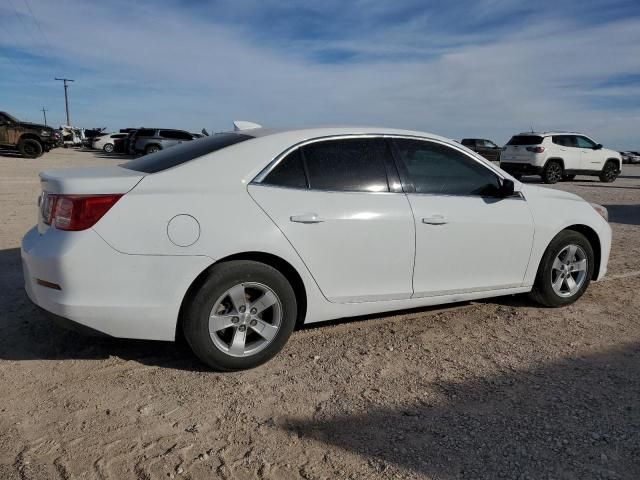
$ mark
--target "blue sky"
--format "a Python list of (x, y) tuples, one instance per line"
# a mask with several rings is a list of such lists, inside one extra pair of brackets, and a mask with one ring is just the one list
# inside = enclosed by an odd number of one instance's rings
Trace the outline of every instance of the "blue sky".
[(636, 0), (562, 0), (519, 3), (499, 0), (469, 1), (365, 0), (316, 2), (279, 0), (159, 1), (0, 0), (0, 107), (23, 119), (41, 121), (41, 107), (47, 106), (49, 123), (58, 125), (64, 122), (63, 86), (52, 78), (65, 76), (76, 80), (70, 88), (72, 123), (86, 127), (105, 126), (111, 129), (144, 125), (215, 131), (228, 129), (235, 118), (254, 121), (273, 127), (328, 124), (366, 124), (425, 130), (451, 137), (484, 136), (503, 144), (514, 133), (532, 128), (584, 131), (611, 148), (640, 148), (640, 3)]

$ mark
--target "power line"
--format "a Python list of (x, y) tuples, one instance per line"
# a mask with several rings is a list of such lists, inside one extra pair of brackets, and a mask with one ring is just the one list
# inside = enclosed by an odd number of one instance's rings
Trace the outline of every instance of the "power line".
[(42, 36), (47, 44), (52, 51), (54, 47), (52, 47), (39, 22), (37, 21), (35, 16), (27, 0), (23, 0), (28, 9), (30, 14), (33, 21), (36, 25)]
[(0, 55), (8, 60), (21, 74), (28, 78), (28, 76), (25, 71), (21, 68), (19, 64), (14, 61), (10, 56), (4, 53), (0, 50)]
[(12, 1), (13, 0), (7, 0), (13, 11), (19, 22), (20, 22), (27, 33), (37, 45), (38, 41), (33, 34), (32, 30), (28, 28), (23, 18), (23, 14), (22, 16), (15, 7)]

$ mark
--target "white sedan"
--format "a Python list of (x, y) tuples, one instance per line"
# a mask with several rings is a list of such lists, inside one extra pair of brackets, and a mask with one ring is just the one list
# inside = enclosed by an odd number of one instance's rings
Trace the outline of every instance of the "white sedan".
[(296, 324), (528, 292), (543, 306), (558, 307), (577, 301), (591, 281), (605, 276), (612, 238), (605, 208), (588, 203), (573, 194), (520, 183), (486, 160), (454, 141), (423, 132), (378, 128), (323, 128), (274, 131), (243, 122), (244, 130), (219, 134), (115, 166), (58, 170), (41, 173), (42, 189), (38, 224), (23, 238), (22, 253), (26, 291), (33, 302), (69, 324), (116, 337), (173, 341), (181, 329), (196, 355), (216, 370), (246, 369), (264, 363), (282, 349)]
[(128, 137), (129, 133), (113, 133), (111, 134), (107, 134), (94, 138), (91, 145), (93, 149), (100, 149), (108, 153), (114, 152), (115, 148), (115, 140), (122, 139)]

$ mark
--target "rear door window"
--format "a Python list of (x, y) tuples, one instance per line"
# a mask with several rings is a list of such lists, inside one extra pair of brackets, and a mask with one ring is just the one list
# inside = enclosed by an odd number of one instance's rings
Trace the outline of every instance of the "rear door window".
[(137, 130), (136, 135), (138, 137), (153, 137), (156, 135), (156, 131), (152, 129), (141, 129)]
[(147, 155), (123, 164), (121, 166), (128, 169), (148, 173), (156, 173), (179, 165), (207, 154), (217, 151), (235, 144), (249, 140), (255, 137), (243, 134), (230, 133), (222, 133), (208, 137), (197, 142), (186, 142), (166, 150), (162, 150), (153, 154)]
[(552, 142), (555, 144), (566, 147), (575, 147), (576, 145), (575, 141), (575, 137), (570, 135), (556, 135), (552, 136)]
[(516, 135), (511, 138), (507, 145), (516, 146), (521, 146), (538, 145), (542, 143), (544, 137), (532, 135)]
[(389, 192), (385, 163), (385, 158), (390, 158), (391, 154), (385, 140), (376, 138), (356, 138), (321, 141), (302, 147), (303, 158), (308, 176), (309, 187), (315, 190), (365, 192)]
[(161, 130), (159, 133), (161, 137), (169, 139), (186, 140), (192, 140), (193, 136), (187, 132), (175, 130)]

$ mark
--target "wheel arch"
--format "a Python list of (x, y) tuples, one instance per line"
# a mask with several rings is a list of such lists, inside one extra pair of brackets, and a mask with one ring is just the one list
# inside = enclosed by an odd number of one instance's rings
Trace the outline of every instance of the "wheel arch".
[[(619, 170), (621, 169), (622, 161), (619, 159), (614, 157), (610, 157), (606, 159), (604, 165), (609, 162), (615, 162), (617, 165)], [(604, 169), (604, 166), (603, 167)]]
[(564, 172), (565, 168), (565, 165), (564, 160), (560, 157), (550, 157), (552, 158), (548, 158), (545, 162), (543, 169), (547, 167), (547, 165), (551, 162), (558, 162), (560, 163), (563, 170)]
[(36, 135), (32, 133), (23, 133), (18, 139), (18, 143), (23, 140), (25, 140), (29, 139), (37, 141), (39, 143), (44, 146), (44, 144), (40, 138)]
[(295, 293), (298, 308), (296, 324), (298, 326), (302, 325), (306, 316), (307, 308), (307, 292), (302, 278), (296, 269), (287, 261), (276, 255), (268, 253), (256, 251), (251, 251), (233, 254), (218, 260), (201, 272), (193, 281), (187, 290), (184, 296), (180, 306), (176, 328), (176, 338), (179, 338), (182, 334), (181, 326), (185, 312), (186, 307), (191, 299), (197, 292), (213, 268), (225, 262), (236, 260), (247, 260), (259, 262), (270, 266), (281, 272), (290, 283)]
[(593, 248), (594, 256), (594, 267), (592, 279), (597, 279), (600, 271), (601, 255), (601, 245), (599, 237), (596, 231), (587, 225), (581, 224), (576, 224), (567, 227), (561, 231), (568, 230), (578, 232), (585, 236)]

